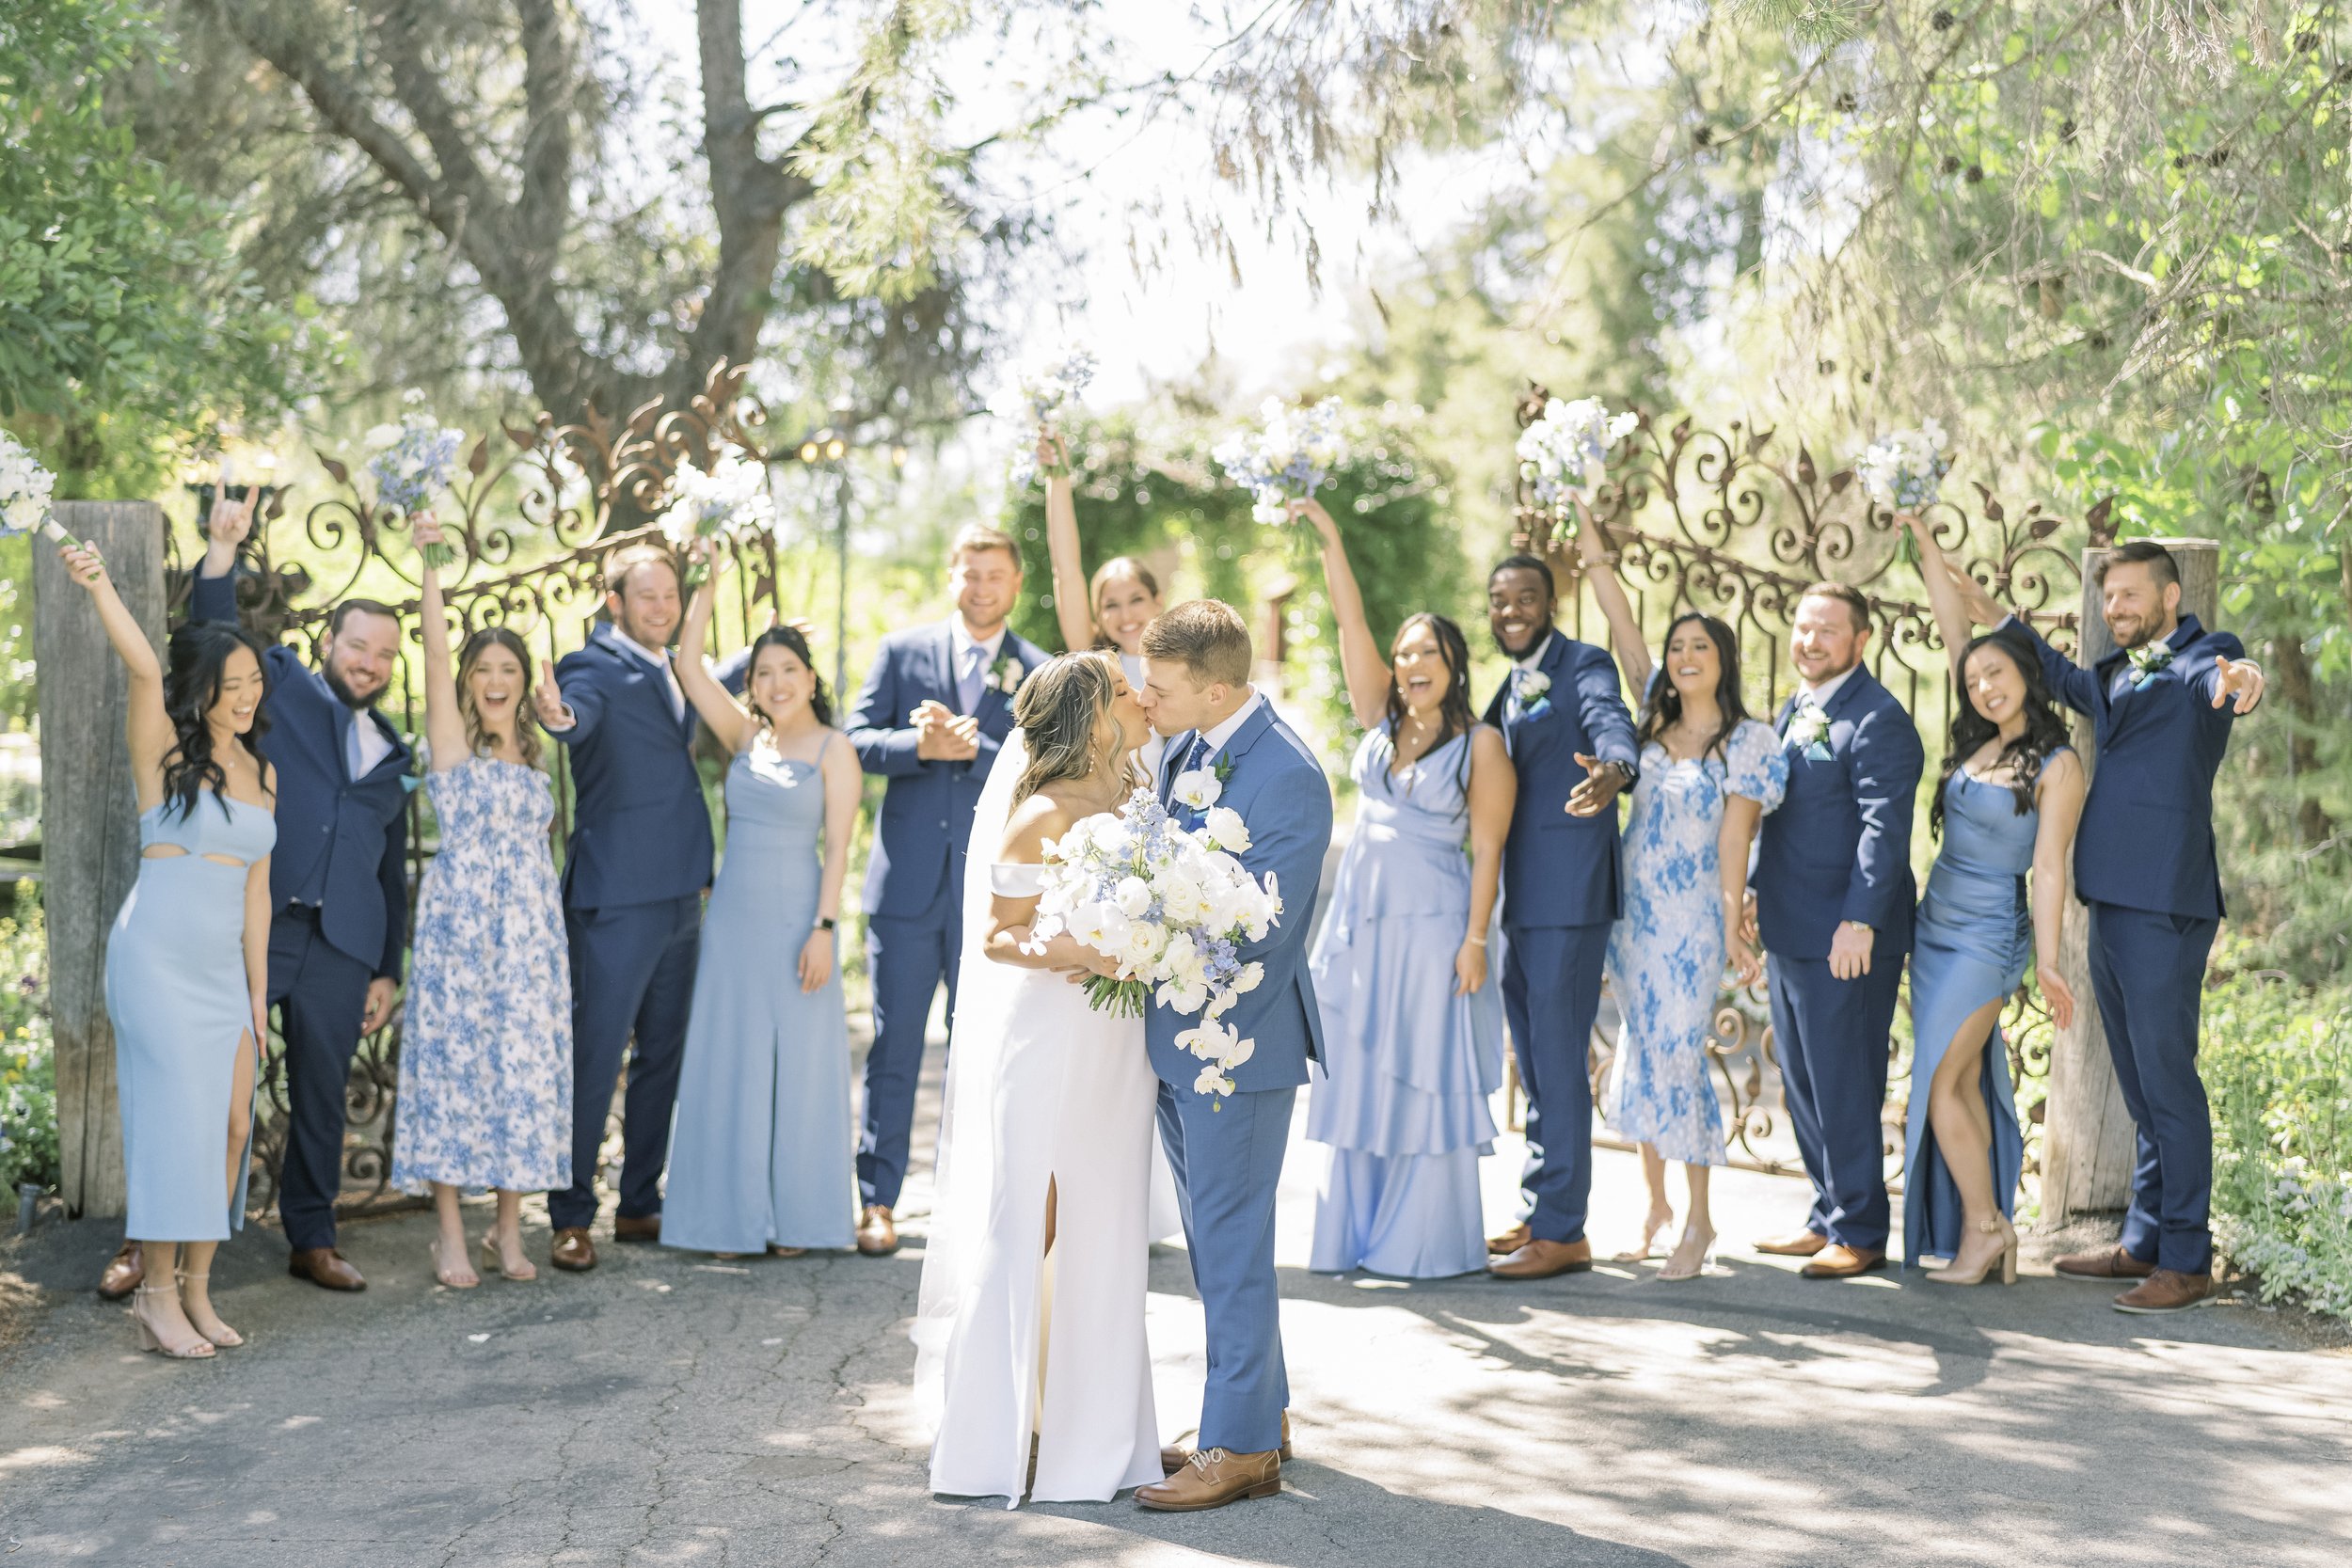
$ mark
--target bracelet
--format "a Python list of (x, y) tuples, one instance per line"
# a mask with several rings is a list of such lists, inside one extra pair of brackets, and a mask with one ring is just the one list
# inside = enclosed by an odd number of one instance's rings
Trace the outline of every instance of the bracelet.
[(1465, 938), (1465, 943), (1485, 947), (1488, 945), (1487, 939), (1482, 936), (1470, 936)]

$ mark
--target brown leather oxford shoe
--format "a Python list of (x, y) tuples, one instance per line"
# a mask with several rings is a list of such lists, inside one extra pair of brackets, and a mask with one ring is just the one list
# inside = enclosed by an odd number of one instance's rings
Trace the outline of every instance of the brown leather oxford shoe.
[(1802, 1230), (1791, 1234), (1755, 1243), (1754, 1251), (1775, 1256), (1812, 1257), (1820, 1253), (1830, 1244), (1826, 1236), (1808, 1230)]
[(337, 1291), (355, 1292), (366, 1290), (366, 1282), (362, 1275), (334, 1248), (298, 1249), (291, 1254), (289, 1271), (291, 1276), (306, 1279), (322, 1288)]
[(564, 1227), (555, 1230), (549, 1260), (557, 1269), (582, 1274), (596, 1267), (596, 1255), (588, 1230), (584, 1227)]
[(2155, 1271), (2154, 1265), (2133, 1257), (2120, 1243), (2114, 1246), (2061, 1256), (2054, 1261), (2054, 1271), (2062, 1276), (2103, 1280), (2149, 1278)]
[(1486, 1246), (1489, 1256), (1506, 1256), (1525, 1246), (1533, 1238), (1529, 1226), (1523, 1222), (1486, 1239)]
[(1838, 1243), (1826, 1245), (1798, 1271), (1802, 1277), (1820, 1279), (1851, 1278), (1884, 1266), (1887, 1258), (1883, 1248), (1852, 1248)]
[(2210, 1305), (2219, 1298), (2212, 1275), (2208, 1273), (2191, 1275), (2156, 1266), (2142, 1283), (2116, 1297), (2111, 1305), (2119, 1311), (2138, 1315), (2152, 1315), (2181, 1311)]
[(139, 1242), (126, 1239), (102, 1273), (97, 1289), (101, 1299), (118, 1301), (128, 1298), (144, 1279), (143, 1255)]
[[(1191, 1463), (1196, 1449), (1188, 1444), (1181, 1441), (1175, 1444), (1164, 1446), (1160, 1451), (1164, 1475), (1172, 1476)], [(1280, 1415), (1279, 1457), (1286, 1462), (1294, 1459), (1291, 1424), (1286, 1409)]]
[(1144, 1509), (1162, 1512), (1195, 1512), (1219, 1508), (1236, 1500), (1275, 1496), (1281, 1490), (1279, 1454), (1272, 1450), (1248, 1454), (1234, 1454), (1219, 1447), (1196, 1451), (1182, 1469), (1163, 1482), (1137, 1488), (1135, 1500)]
[(899, 1241), (895, 1226), (892, 1210), (886, 1206), (869, 1205), (863, 1210), (855, 1235), (857, 1251), (868, 1257), (889, 1256), (898, 1250)]
[(1565, 1274), (1590, 1271), (1593, 1262), (1589, 1240), (1567, 1243), (1533, 1239), (1506, 1257), (1490, 1261), (1487, 1272), (1494, 1277), (1515, 1279), (1541, 1279)]
[(661, 1224), (660, 1213), (646, 1216), (615, 1216), (613, 1223), (613, 1237), (616, 1242), (634, 1243), (659, 1243)]

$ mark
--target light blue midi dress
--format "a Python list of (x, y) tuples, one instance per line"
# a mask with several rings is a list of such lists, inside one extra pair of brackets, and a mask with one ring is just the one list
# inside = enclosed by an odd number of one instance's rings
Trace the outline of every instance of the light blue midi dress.
[(119, 1111), (128, 1190), (125, 1233), (135, 1240), (162, 1242), (222, 1241), (242, 1227), (246, 1177), (243, 1159), (233, 1193), (226, 1185), (228, 1126), (238, 1051), (252, 1035), (252, 1008), (243, 946), (248, 867), (274, 848), (277, 828), (270, 809), (205, 791), (184, 817), (174, 801), (164, 801), (139, 817), (141, 846), (176, 845), (184, 854), (141, 860), (136, 880), (111, 930), (104, 964), (106, 1005), (115, 1037)]
[(1486, 1259), (1477, 1163), (1496, 1135), (1489, 1102), (1502, 1078), (1502, 1033), (1499, 974), (1472, 995), (1455, 995), (1454, 958), (1465, 934), (1470, 903), (1467, 799), (1468, 736), (1456, 736), (1394, 774), (1392, 739), (1385, 723), (1360, 743), (1351, 770), (1360, 791), (1357, 819), (1335, 877), (1311, 965), (1323, 1027), (1326, 1079), (1311, 1091), (1306, 1136), (1332, 1147), (1329, 1172), (1317, 1202), (1310, 1267), (1322, 1273), (1361, 1269), (1396, 1277), (1433, 1278), (1481, 1271)]
[[(1904, 1230), (1906, 1261), (1953, 1257), (1963, 1237), (1963, 1211), (1958, 1190), (1937, 1150), (1929, 1114), (1930, 1093), (1936, 1068), (1963, 1022), (1986, 1003), (2007, 997), (2020, 986), (2034, 944), (2026, 885), (2040, 823), (2037, 808), (2018, 813), (2016, 794), (2008, 784), (1978, 781), (1962, 768), (1946, 781), (1943, 840), (1917, 914), (1910, 976), (1915, 1037), (1906, 1129)], [(1993, 1130), (1990, 1159), (1995, 1198), (2004, 1216), (2012, 1215), (2023, 1166), (2024, 1141), (2015, 1108), (2005, 1039), (1996, 1021), (1983, 1049), (1979, 1082)]]
[[(839, 966), (818, 990), (802, 992), (798, 957), (818, 915), (826, 785), (818, 764), (781, 758), (762, 744), (733, 758), (724, 782), (727, 827), (724, 855), (707, 911), (673, 1124), (660, 1241), (684, 1249), (749, 1254), (768, 1247), (847, 1248), (853, 1243), (854, 1201), (848, 1031)], [(828, 735), (825, 746), (847, 743)]]

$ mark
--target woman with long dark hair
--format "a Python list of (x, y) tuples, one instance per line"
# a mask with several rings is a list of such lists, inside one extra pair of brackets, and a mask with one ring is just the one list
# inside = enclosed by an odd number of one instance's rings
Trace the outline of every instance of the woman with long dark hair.
[(706, 913), (675, 1111), (660, 1239), (663, 1244), (733, 1256), (850, 1247), (854, 1242), (849, 1039), (836, 946), (843, 881), (864, 780), (853, 749), (833, 726), (833, 705), (803, 633), (794, 625), (772, 626), (753, 641), (739, 704), (712, 677), (704, 657), (723, 555), (694, 594), (684, 622), (676, 668), (684, 694), (731, 757), (723, 788), (728, 819), (723, 856)]
[[(442, 588), (430, 553), (421, 556), (421, 642), (428, 765), (425, 787), (438, 825), (439, 844), (420, 888), (401, 1050), (392, 1184), (409, 1193), (432, 1192), (440, 1226), (431, 1252), (437, 1279), (453, 1289), (476, 1287), (459, 1205), (465, 1190), (495, 1190), (495, 1220), (481, 1243), (481, 1263), (513, 1281), (537, 1277), (520, 1237), (520, 1196), (569, 1186), (573, 1083), (569, 962), (549, 834), (555, 801), (542, 764), (543, 742), (529, 705), (532, 662), (521, 637), (503, 626), (485, 626), (466, 638), (453, 671)], [(439, 527), (425, 514), (413, 526), (420, 548), (439, 542)]]
[(126, 1233), (142, 1246), (143, 1277), (131, 1308), (141, 1348), (177, 1359), (203, 1359), (244, 1341), (214, 1310), (207, 1285), (216, 1245), (243, 1225), (254, 1087), (268, 1034), (265, 1019), (270, 855), (275, 844), (275, 775), (261, 749), (266, 685), (260, 643), (237, 627), (194, 622), (171, 634), (167, 669), (116, 591), (96, 550), (68, 546), (59, 554), (71, 577), (87, 590), (129, 678), (128, 746), (140, 816), (140, 873), (114, 925), (105, 958), (105, 997), (115, 1037), (127, 1197)]
[(1940, 847), (1917, 915), (1911, 971), (1914, 1048), (1906, 1142), (1904, 1222), (1907, 1262), (1949, 1259), (1933, 1281), (1956, 1285), (2015, 1280), (2017, 1236), (2010, 1220), (2023, 1164), (2023, 1144), (1998, 1019), (2005, 1001), (2022, 984), (2029, 957), (2056, 1021), (2066, 1027), (2076, 1005), (2058, 968), (2058, 939), (2073, 843), (2088, 783), (2029, 642), (1995, 632), (1975, 637), (1950, 566), (1929, 527), (1914, 515), (1898, 519), (1918, 544), (1924, 578), (1958, 689), (1949, 744), (1929, 818)]
[(1622, 1027), (1602, 1111), (1612, 1128), (1641, 1145), (1649, 1200), (1642, 1243), (1629, 1257), (1645, 1259), (1674, 1218), (1664, 1173), (1668, 1159), (1684, 1164), (1689, 1200), (1681, 1237), (1659, 1273), (1662, 1280), (1688, 1280), (1704, 1273), (1715, 1243), (1708, 1200), (1711, 1167), (1724, 1163), (1724, 1129), (1704, 1044), (1728, 961), (1736, 984), (1753, 985), (1762, 967), (1741, 930), (1750, 849), (1762, 816), (1778, 805), (1786, 786), (1788, 763), (1770, 726), (1749, 717), (1742, 698), (1737, 637), (1724, 621), (1690, 610), (1671, 622), (1654, 661), (1597, 528), (1586, 519), (1577, 543), (1625, 674), (1643, 697), (1636, 731), (1642, 764), (1623, 837), (1623, 906), (1610, 939), (1606, 964)]
[(1496, 1132), (1487, 1103), (1502, 1074), (1501, 990), (1487, 982), (1502, 849), (1517, 796), (1517, 778), (1498, 730), (1477, 722), (1469, 697), (1469, 647), (1457, 624), (1439, 614), (1408, 615), (1383, 654), (1369, 626), (1362, 597), (1334, 519), (1312, 499), (1295, 507), (1317, 530), (1349, 702), (1366, 733), (1351, 765), (1360, 800), (1310, 962), (1322, 1019), (1327, 1079), (1311, 1098), (1306, 1136), (1332, 1147), (1330, 1176), (1318, 1197), (1311, 1268), (1336, 1273), (1359, 1268), (1398, 1277), (1439, 1277), (1483, 1271), (1487, 1259), (1478, 1171)]

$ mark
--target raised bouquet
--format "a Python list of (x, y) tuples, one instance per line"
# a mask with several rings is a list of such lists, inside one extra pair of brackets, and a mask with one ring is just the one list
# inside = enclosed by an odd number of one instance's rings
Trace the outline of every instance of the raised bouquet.
[(1271, 397), (1261, 406), (1262, 426), (1233, 433), (1212, 449), (1212, 458), (1222, 467), (1229, 483), (1253, 492), (1252, 516), (1261, 523), (1279, 524), (1290, 520), (1290, 502), (1309, 498), (1327, 481), (1330, 470), (1345, 461), (1346, 450), (1343, 430), (1343, 405), (1338, 398), (1326, 398), (1301, 410)]
[[(1940, 481), (1951, 467), (1945, 433), (1937, 420), (1928, 418), (1917, 429), (1893, 432), (1869, 444), (1854, 466), (1854, 472), (1876, 506), (1915, 514), (1940, 499)], [(1908, 565), (1918, 566), (1916, 548), (1908, 531), (1899, 531), (1898, 555)]]
[[(768, 488), (765, 466), (733, 453), (719, 456), (707, 470), (691, 460), (678, 466), (671, 476), (668, 505), (658, 519), (664, 535), (674, 548), (683, 553), (693, 541), (749, 537), (763, 531), (774, 533), (780, 519)], [(690, 587), (698, 585), (703, 571), (697, 566), (689, 568)]]
[[(442, 425), (421, 407), (423, 394), (414, 388), (404, 396), (409, 408), (397, 422), (374, 426), (364, 438), (372, 453), (365, 466), (375, 485), (377, 509), (408, 516), (423, 509), (453, 483), (465, 432)], [(437, 568), (446, 568), (456, 559), (453, 548), (443, 541), (421, 546), (423, 558)]]
[(1019, 411), (1032, 429), (1015, 451), (1009, 478), (1016, 488), (1026, 488), (1041, 471), (1054, 478), (1067, 475), (1067, 466), (1050, 463), (1041, 470), (1034, 450), (1039, 439), (1056, 429), (1057, 418), (1066, 405), (1074, 404), (1096, 372), (1097, 360), (1089, 351), (1073, 347), (1054, 357), (1031, 361), (1020, 369), (1015, 381)]
[(0, 537), (40, 533), (68, 546), (79, 547), (81, 543), (56, 522), (51, 507), (55, 478), (28, 450), (4, 430), (0, 430)]
[(1235, 858), (1251, 841), (1239, 813), (1211, 804), (1199, 828), (1185, 829), (1144, 787), (1132, 795), (1122, 815), (1102, 813), (1082, 819), (1045, 847), (1045, 878), (1029, 951), (1040, 952), (1050, 937), (1066, 932), (1082, 945), (1117, 961), (1116, 975), (1090, 975), (1084, 986), (1093, 1008), (1138, 1018), (1152, 1000), (1201, 1022), (1179, 1034), (1176, 1043), (1204, 1063), (1195, 1086), (1199, 1093), (1221, 1096), (1235, 1092), (1231, 1072), (1251, 1057), (1255, 1043), (1218, 1020), (1263, 979), (1263, 965), (1239, 958), (1242, 944), (1263, 940), (1283, 912), (1278, 886), (1270, 874), (1261, 884)]
[(1587, 397), (1571, 401), (1549, 397), (1540, 416), (1523, 431), (1516, 446), (1522, 479), (1531, 485), (1536, 501), (1565, 523), (1567, 519), (1565, 503), (1572, 498), (1589, 505), (1605, 477), (1607, 451), (1639, 425), (1638, 416), (1629, 412), (1612, 413), (1600, 399)]

